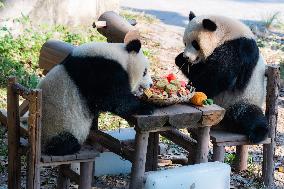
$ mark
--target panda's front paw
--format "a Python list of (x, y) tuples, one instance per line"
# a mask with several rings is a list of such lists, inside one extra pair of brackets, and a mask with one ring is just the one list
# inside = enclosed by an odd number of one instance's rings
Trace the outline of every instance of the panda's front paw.
[(136, 114), (141, 115), (149, 115), (153, 114), (153, 113), (156, 108), (154, 105), (148, 104), (142, 104), (138, 110), (137, 110)]
[(180, 69), (187, 61), (187, 59), (183, 57), (183, 52), (181, 52), (175, 59), (175, 63)]

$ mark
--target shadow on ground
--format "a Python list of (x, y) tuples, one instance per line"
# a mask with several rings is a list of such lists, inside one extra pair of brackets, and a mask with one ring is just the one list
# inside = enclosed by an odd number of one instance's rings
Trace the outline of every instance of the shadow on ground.
[(176, 12), (168, 11), (163, 11), (151, 9), (135, 9), (128, 7), (123, 7), (124, 9), (128, 9), (137, 12), (144, 13), (155, 16), (157, 18), (161, 20), (164, 24), (171, 25), (175, 26), (184, 27), (187, 25), (188, 21), (188, 17), (187, 17)]

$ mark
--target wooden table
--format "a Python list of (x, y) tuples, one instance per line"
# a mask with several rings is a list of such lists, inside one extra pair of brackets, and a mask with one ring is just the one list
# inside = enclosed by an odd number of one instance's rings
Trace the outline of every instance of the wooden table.
[[(179, 104), (181, 105), (175, 105), (158, 109), (151, 115), (136, 115), (131, 118), (131, 123), (134, 127), (136, 131), (134, 148), (126, 144), (101, 131), (93, 132), (90, 135), (90, 140), (99, 143), (113, 152), (132, 162), (130, 189), (142, 189), (145, 170), (156, 170), (157, 164), (159, 134), (164, 136), (195, 154), (195, 163), (207, 162), (210, 127), (219, 123), (224, 116), (225, 110), (217, 105), (213, 105), (205, 107), (201, 107)], [(197, 143), (190, 139), (177, 129), (185, 129), (183, 128), (197, 129)], [(148, 163), (146, 164), (146, 158)]]

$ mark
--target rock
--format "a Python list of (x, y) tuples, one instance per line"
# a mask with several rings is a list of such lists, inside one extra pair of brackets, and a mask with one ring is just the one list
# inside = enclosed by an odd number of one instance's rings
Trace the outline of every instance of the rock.
[(119, 11), (119, 0), (86, 0), (82, 1), (64, 0), (24, 0), (20, 1), (16, 0), (4, 0), (5, 8), (0, 9), (0, 20), (12, 19), (20, 17), (27, 16), (31, 19), (33, 23), (38, 24), (42, 23), (51, 24), (59, 24), (73, 26), (83, 25), (92, 26), (92, 24), (103, 12), (111, 10), (117, 12)]

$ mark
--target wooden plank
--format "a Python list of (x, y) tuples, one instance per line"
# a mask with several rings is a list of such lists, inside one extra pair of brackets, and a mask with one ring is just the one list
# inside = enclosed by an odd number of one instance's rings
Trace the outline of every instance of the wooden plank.
[(186, 151), (190, 152), (192, 151), (196, 148), (197, 142), (196, 140), (185, 134), (176, 129), (173, 129), (169, 131), (161, 132), (160, 134), (176, 144), (180, 146), (186, 150)]
[(242, 141), (248, 141), (248, 140), (247, 136), (243, 134), (235, 133), (229, 131), (219, 130), (215, 130), (211, 129), (210, 134), (211, 139), (212, 141), (217, 143), (226, 142), (232, 142), (237, 141), (235, 142)]
[(13, 91), (17, 93), (17, 94), (21, 96), (25, 99), (28, 100), (33, 100), (29, 98), (31, 97), (30, 96), (31, 90), (17, 83), (16, 82), (13, 86)]
[(275, 147), (276, 143), (275, 140), (277, 127), (278, 109), (278, 99), (279, 95), (280, 79), (280, 69), (279, 65), (270, 65), (272, 66), (268, 66), (267, 73), (268, 77), (267, 78), (267, 84), (266, 105), (266, 109), (265, 114), (267, 118), (269, 127), (269, 136), (271, 139), (271, 144), (265, 144), (263, 147), (263, 165), (262, 170), (264, 183), (266, 187), (271, 188), (269, 187), (273, 187), (274, 183), (274, 161)]
[(217, 125), (223, 118), (225, 113), (225, 109), (215, 104), (207, 106), (193, 106), (196, 108), (201, 111), (202, 111), (202, 117), (200, 121), (200, 122), (202, 126), (210, 126)]
[(20, 117), (25, 116), (23, 115), (27, 112), (29, 107), (28, 108), (29, 102), (28, 100), (24, 100), (23, 102), (19, 107), (19, 111)]
[(51, 156), (46, 155), (42, 155), (41, 158), (41, 160), (42, 164), (47, 163), (53, 162), (52, 161)]
[(83, 145), (81, 148), (81, 149), (78, 153), (74, 154), (76, 155), (76, 159), (78, 160), (83, 159), (94, 159), (99, 156), (99, 152), (96, 150), (94, 146), (87, 145)]
[(201, 118), (202, 112), (198, 110), (197, 109), (187, 105), (173, 105), (162, 109), (161, 111), (163, 111), (169, 118), (169, 123), (172, 127), (177, 128), (182, 128), (193, 127), (197, 125), (197, 123)]
[(230, 146), (245, 145), (253, 145), (266, 144), (270, 144), (271, 142), (271, 138), (266, 138), (265, 140), (261, 141), (261, 143), (256, 144), (248, 142), (249, 141), (238, 141), (228, 142), (224, 142), (216, 143), (217, 146)]
[(43, 69), (47, 72), (48, 71), (54, 66), (58, 64), (64, 60), (72, 51), (74, 48), (74, 46), (68, 43), (62, 42), (64, 41), (54, 40), (49, 40), (45, 43), (44, 43), (40, 51), (39, 62), (39, 67)]
[(44, 167), (45, 166), (56, 166), (65, 164), (78, 163), (85, 162), (94, 161), (94, 159), (85, 159), (79, 160), (75, 159), (77, 160), (66, 161), (60, 162), (48, 162), (44, 163), (42, 162), (41, 161), (40, 166)]
[(200, 111), (193, 107), (188, 105), (183, 105), (179, 104), (161, 108), (154, 111), (155, 112), (151, 115), (137, 115), (133, 116), (133, 124), (137, 126), (135, 127), (142, 131), (151, 131), (155, 130), (164, 129), (163, 128), (167, 122), (168, 123), (174, 128), (181, 128), (194, 127), (197, 122), (201, 119), (201, 111)]
[(135, 140), (135, 155), (134, 160), (132, 166), (131, 175), (131, 179), (129, 189), (139, 189), (143, 188), (143, 184), (145, 169), (146, 158), (149, 132), (141, 132), (137, 131), (136, 133)]
[[(217, 143), (233, 143), (235, 142), (237, 144), (246, 144), (250, 145), (253, 143), (250, 143), (246, 135), (237, 133), (233, 133), (229, 131), (219, 130), (215, 130), (211, 129), (210, 133), (210, 137), (212, 141), (212, 142)], [(266, 144), (272, 140), (269, 138), (268, 138), (257, 144)]]
[(119, 140), (101, 131), (97, 130), (98, 131), (90, 131), (89, 137), (88, 139), (91, 143), (95, 145), (97, 143), (98, 143), (111, 151), (130, 161), (133, 161), (133, 155), (134, 149), (133, 149), (119, 141)]
[(16, 79), (17, 78), (13, 77), (8, 79), (7, 96), (7, 116), (8, 134), (8, 163), (9, 161), (8, 168), (8, 188), (11, 189), (20, 189), (20, 183), (21, 179), (20, 174), (20, 169), (21, 167), (19, 151), (20, 141), (20, 132), (19, 107), (19, 96), (14, 92), (13, 87), (16, 83)]
[(29, 110), (28, 127), (28, 131), (29, 149), (27, 155), (27, 188), (40, 188), (40, 169), (41, 147), (41, 128), (42, 106), (41, 107), (42, 100), (42, 94), (41, 90), (31, 90), (29, 96), (30, 101), (29, 102)]

